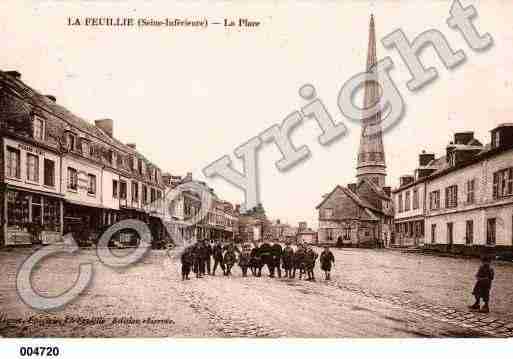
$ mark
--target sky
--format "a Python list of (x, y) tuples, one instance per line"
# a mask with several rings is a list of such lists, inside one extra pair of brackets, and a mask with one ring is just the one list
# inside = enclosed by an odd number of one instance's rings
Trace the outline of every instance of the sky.
[[(307, 104), (298, 94), (299, 87), (311, 83), (335, 122), (344, 122), (349, 133), (328, 146), (319, 145), (317, 138), (322, 132), (315, 121), (306, 119), (292, 133), (291, 138), (296, 147), (307, 145), (311, 153), (310, 158), (282, 173), (274, 165), (282, 156), (274, 143), (264, 145), (258, 153), (260, 197), (268, 216), (294, 225), (305, 219), (313, 229), (318, 226), (316, 206), (334, 186), (354, 182), (360, 127), (340, 114), (337, 104), (338, 92), (347, 80), (365, 69), (370, 13), (374, 14), (378, 41), (399, 27), (412, 40), (425, 30), (436, 29), (443, 33), (453, 49), (465, 51), (466, 62), (452, 70), (446, 69), (431, 47), (422, 51), (421, 58), (426, 65), (437, 68), (438, 78), (420, 91), (412, 92), (405, 86), (411, 75), (396, 50), (377, 45), (378, 60), (389, 55), (395, 66), (390, 73), (406, 105), (406, 112), (397, 126), (384, 134), (388, 186), (397, 187), (399, 176), (413, 172), (422, 149), (442, 156), (454, 132), (470, 129), (483, 144), (489, 142), (489, 130), (501, 123), (513, 121), (513, 1), (461, 1), (463, 6), (475, 5), (478, 15), (473, 21), (480, 34), (489, 33), (495, 42), (488, 50), (478, 53), (469, 48), (461, 35), (447, 26), (451, 1), (412, 1), (201, 1), (19, 1), (3, 0), (0, 4), (0, 42), (3, 50), (0, 59), (0, 70), (19, 70), (24, 82), (43, 93), (55, 95), (58, 102), (88, 121), (104, 118), (114, 119), (114, 135), (125, 143), (135, 142), (139, 150), (165, 171), (180, 175), (192, 172), (195, 178), (204, 179), (202, 169), (225, 154), (231, 156), (235, 168), (242, 172), (242, 164), (233, 154), (234, 149), (274, 124), (279, 124), (290, 114)], [(110, 17), (206, 19), (210, 22), (244, 18), (262, 23), (258, 28), (226, 28), (221, 25), (211, 25), (204, 29), (140, 27), (127, 28), (68, 26), (68, 17), (92, 17)], [(244, 202), (244, 193), (221, 178), (207, 180), (221, 198), (237, 203)]]

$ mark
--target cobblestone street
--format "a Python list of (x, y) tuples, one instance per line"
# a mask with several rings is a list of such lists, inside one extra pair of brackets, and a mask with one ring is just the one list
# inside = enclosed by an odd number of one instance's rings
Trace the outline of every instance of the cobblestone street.
[[(181, 282), (179, 263), (162, 251), (153, 251), (138, 264), (122, 271), (106, 267), (97, 260), (94, 250), (83, 250), (76, 256), (65, 255), (52, 257), (42, 262), (32, 278), (37, 289), (46, 295), (55, 295), (72, 285), (78, 272), (78, 263), (93, 262), (95, 275), (89, 288), (76, 300), (60, 311), (45, 314), (31, 310), (18, 298), (15, 288), (16, 270), (33, 250), (28, 248), (0, 251), (2, 274), (0, 285), (0, 314), (14, 320), (0, 322), (0, 335), (10, 337), (23, 336), (57, 336), (72, 337), (95, 336), (250, 337), (445, 337), (480, 336), (513, 337), (513, 264), (495, 262), (496, 277), (492, 291), (491, 314), (487, 315), (470, 312), (465, 308), (472, 301), (471, 292), (479, 261), (385, 251), (354, 249), (334, 250), (336, 262), (331, 281), (323, 282), (320, 268), (316, 268), (317, 282), (283, 279), (241, 277), (239, 267), (235, 268), (233, 277), (213, 276)], [(25, 322), (14, 322), (15, 318), (30, 319)], [(116, 318), (123, 318), (122, 322), (112, 322)], [(66, 317), (74, 319), (62, 324)], [(152, 319), (151, 323), (142, 322), (148, 318)]]

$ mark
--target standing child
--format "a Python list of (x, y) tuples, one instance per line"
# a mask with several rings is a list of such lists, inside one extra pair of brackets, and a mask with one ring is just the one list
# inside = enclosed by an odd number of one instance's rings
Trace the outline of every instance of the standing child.
[(189, 280), (189, 275), (191, 271), (191, 265), (192, 267), (194, 261), (192, 253), (192, 249), (189, 247), (184, 250), (184, 251), (181, 256), (182, 272), (182, 280)]
[[(489, 313), (489, 301), (491, 286), (492, 282), (494, 278), (494, 271), (490, 264), (491, 260), (490, 256), (483, 256), (482, 259), (482, 263), (476, 275), (476, 283), (472, 292), (476, 300), (474, 304), (469, 308), (471, 309), (478, 310), (482, 313)], [(480, 301), (482, 298), (484, 302), (484, 306), (480, 309)]]
[(325, 280), (330, 280), (330, 273), (332, 265), (332, 262), (334, 265), (335, 259), (333, 253), (330, 251), (329, 246), (326, 245), (320, 256), (321, 270), (325, 271)]
[(315, 277), (314, 273), (315, 263), (318, 256), (318, 255), (313, 249), (310, 245), (306, 250), (305, 259), (305, 267), (307, 274), (308, 278), (307, 280), (311, 281), (315, 281)]
[(236, 256), (234, 247), (230, 244), (227, 249), (225, 254), (223, 260), (226, 270), (225, 269), (225, 273), (226, 277), (231, 275), (231, 270), (236, 261)]
[(214, 260), (213, 271), (212, 273), (215, 277), (215, 273), (218, 266), (220, 266), (223, 272), (224, 275), (225, 273), (225, 268), (223, 260), (223, 248), (220, 242), (218, 240), (217, 242), (213, 248), (213, 256)]
[(241, 253), (239, 259), (239, 265), (241, 268), (242, 272), (242, 276), (245, 277), (247, 276), (247, 271), (251, 264), (251, 255), (250, 257), (251, 251), (251, 244), (247, 242), (242, 244), (242, 248)]
[(287, 242), (286, 246), (283, 251), (282, 258), (283, 268), (285, 271), (285, 278), (292, 278), (293, 260), (294, 255), (294, 251), (290, 244), (290, 242)]

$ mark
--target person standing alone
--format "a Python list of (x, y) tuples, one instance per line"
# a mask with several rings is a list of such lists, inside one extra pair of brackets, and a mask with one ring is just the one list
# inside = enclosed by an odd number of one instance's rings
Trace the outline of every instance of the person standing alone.
[(330, 280), (330, 273), (332, 265), (332, 262), (334, 265), (335, 259), (333, 254), (330, 250), (328, 245), (326, 245), (320, 256), (320, 260), (321, 268), (325, 273), (325, 280)]
[[(492, 282), (494, 278), (494, 271), (491, 265), (491, 259), (489, 255), (482, 256), (482, 263), (476, 275), (476, 283), (472, 293), (475, 298), (475, 303), (469, 308), (474, 310), (478, 310), (482, 313), (489, 313), (489, 305), (490, 293)], [(483, 307), (480, 309), (480, 300), (483, 299), (484, 303)]]

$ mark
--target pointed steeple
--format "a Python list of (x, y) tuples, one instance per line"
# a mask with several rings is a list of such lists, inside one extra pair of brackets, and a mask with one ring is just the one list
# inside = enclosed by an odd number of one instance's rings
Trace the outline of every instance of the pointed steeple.
[[(384, 147), (383, 145), (381, 123), (381, 112), (378, 112), (376, 115), (362, 119), (362, 129), (357, 164), (357, 176), (358, 180), (369, 179), (381, 188), (385, 185), (386, 171)], [(377, 73), (373, 73), (373, 81), (367, 81), (364, 85), (364, 100), (363, 107), (368, 108), (373, 106), (380, 101), (380, 87), (378, 83)], [(371, 73), (374, 67), (377, 63), (376, 42), (374, 16), (371, 14), (369, 29), (368, 49), (367, 54), (366, 72)]]

